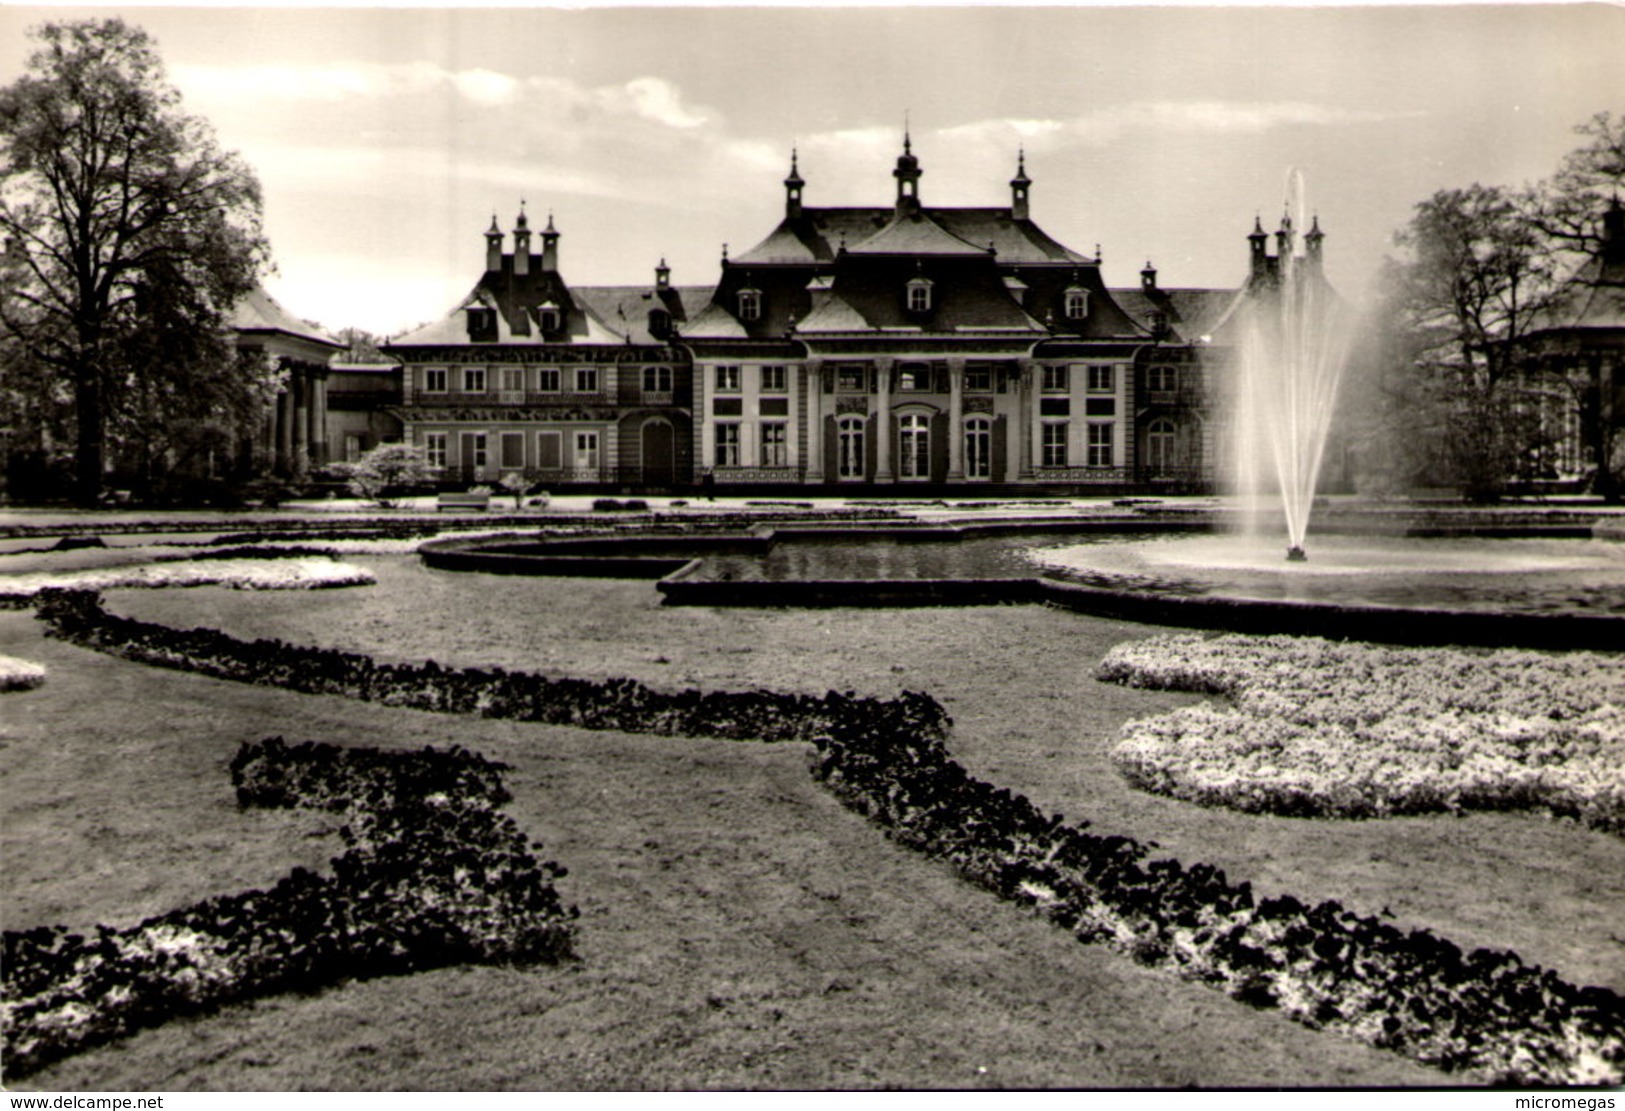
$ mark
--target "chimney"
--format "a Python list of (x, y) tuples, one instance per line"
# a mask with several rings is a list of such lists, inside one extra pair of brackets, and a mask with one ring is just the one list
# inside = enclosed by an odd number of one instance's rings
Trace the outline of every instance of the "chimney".
[(514, 235), (514, 255), (513, 272), (515, 276), (528, 275), (530, 259), (530, 232), (528, 228), (528, 220), (524, 210), (524, 202), (521, 201), (521, 211), (517, 217)]
[(503, 249), (503, 234), (499, 228), (495, 214), (493, 214), (491, 225), (485, 235), (487, 247), (486, 252), (486, 268), (487, 272), (501, 271)]
[(558, 241), (560, 234), (554, 227), (552, 214), (550, 212), (547, 226), (541, 234), (543, 245), (541, 261), (541, 271), (545, 273), (556, 273), (558, 269)]
[(1018, 151), (1018, 174), (1009, 182), (1012, 190), (1011, 216), (1013, 220), (1029, 220), (1029, 192), (1032, 183), (1025, 170), (1024, 159), (1024, 148)]
[(1268, 267), (1267, 250), (1268, 237), (1262, 227), (1260, 218), (1255, 215), (1255, 226), (1253, 232), (1247, 237), (1250, 245), (1250, 275), (1256, 279), (1261, 279), (1266, 275)]

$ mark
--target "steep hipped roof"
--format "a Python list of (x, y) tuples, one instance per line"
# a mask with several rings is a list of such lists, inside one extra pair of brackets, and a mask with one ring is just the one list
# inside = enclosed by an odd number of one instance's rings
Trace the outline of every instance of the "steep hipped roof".
[(295, 317), (279, 304), (262, 286), (257, 285), (235, 304), (228, 319), (229, 326), (240, 333), (280, 333), (287, 336), (338, 349), (344, 349), (346, 345), (335, 339), (317, 326)]
[[(760, 243), (732, 260), (741, 264), (803, 264), (831, 261), (843, 244), (851, 251), (891, 226), (897, 213), (894, 208), (808, 208), (798, 217), (787, 217)], [(1030, 220), (1013, 218), (1008, 208), (949, 208), (923, 207), (920, 215), (949, 235), (975, 248), (993, 247), (1001, 263), (1086, 262), (1095, 261), (1060, 244)]]
[(899, 213), (882, 229), (863, 241), (849, 247), (849, 252), (857, 254), (939, 255), (984, 255), (988, 252), (947, 231), (927, 214), (922, 212), (909, 214)]
[(1149, 292), (1142, 287), (1126, 287), (1109, 290), (1112, 296), (1127, 315), (1142, 327), (1151, 328), (1155, 311), (1165, 312), (1167, 322), (1177, 337), (1188, 342), (1215, 338), (1237, 299), (1239, 290), (1202, 288), (1158, 288)]

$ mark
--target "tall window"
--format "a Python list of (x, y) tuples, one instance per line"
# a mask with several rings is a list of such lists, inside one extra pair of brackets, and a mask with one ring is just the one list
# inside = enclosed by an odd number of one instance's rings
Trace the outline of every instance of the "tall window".
[(599, 386), (598, 367), (580, 367), (575, 370), (575, 392), (582, 393), (597, 393)]
[(714, 424), (714, 465), (721, 467), (733, 467), (740, 465), (740, 426), (737, 422), (719, 423)]
[(991, 421), (984, 417), (976, 417), (965, 421), (964, 466), (966, 478), (982, 479), (991, 477)]
[(524, 467), (524, 432), (502, 432), (500, 440), (501, 466), (506, 469), (519, 469)]
[(1089, 365), (1087, 372), (1087, 388), (1089, 393), (1113, 393), (1115, 388), (1115, 368), (1111, 365)]
[(487, 433), (477, 433), (465, 434), (463, 444), (467, 457), (462, 460), (463, 465), (482, 471), (488, 464), (488, 450)]
[(929, 419), (922, 415), (908, 415), (899, 419), (899, 475), (903, 478), (925, 479), (930, 477), (930, 448)]
[(524, 368), (514, 368), (502, 368), (501, 373), (501, 389), (506, 392), (522, 392), (524, 388)]
[(782, 393), (787, 391), (787, 368), (782, 365), (765, 365), (760, 368), (760, 387), (762, 393)]
[(439, 393), (447, 392), (448, 386), (448, 373), (446, 368), (440, 367), (429, 367), (424, 370), (424, 391)]
[(1108, 467), (1113, 465), (1113, 425), (1105, 422), (1092, 422), (1087, 425), (1087, 465), (1091, 467)]
[(484, 368), (465, 368), (462, 373), (463, 383), (463, 392), (470, 393), (482, 393), (486, 391), (487, 385), (486, 372)]
[(838, 477), (842, 479), (862, 479), (865, 475), (865, 423), (863, 417), (849, 416), (838, 421)]
[(446, 468), (448, 461), (448, 435), (444, 432), (426, 432), (423, 437), (423, 443), (427, 462), (430, 467), (439, 468)]
[(743, 289), (738, 293), (739, 318), (744, 321), (755, 321), (760, 319), (762, 310), (762, 295), (759, 290), (751, 289)]
[(673, 388), (672, 368), (668, 366), (650, 366), (643, 369), (643, 391), (648, 392), (670, 392)]
[(1146, 440), (1146, 466), (1151, 475), (1160, 475), (1168, 473), (1174, 467), (1175, 437), (1175, 429), (1173, 423), (1166, 419), (1158, 419), (1148, 426)]
[(907, 283), (907, 303), (908, 311), (915, 313), (924, 313), (930, 311), (932, 304), (932, 284), (929, 280), (922, 278), (914, 278)]
[(1064, 467), (1068, 465), (1068, 439), (1069, 423), (1064, 421), (1045, 422), (1041, 427), (1041, 465), (1047, 467)]
[(732, 393), (739, 392), (741, 388), (741, 374), (739, 366), (724, 366), (720, 365), (715, 367), (715, 391), (721, 393)]
[(783, 467), (788, 465), (787, 440), (787, 426), (785, 422), (764, 422), (759, 426), (761, 465), (765, 467)]
[(537, 433), (537, 467), (544, 469), (559, 468), (563, 466), (562, 451), (562, 434), (555, 430), (544, 430)]
[(559, 368), (554, 367), (544, 367), (537, 370), (537, 388), (539, 392), (558, 392), (561, 387)]
[(599, 434), (595, 431), (577, 431), (575, 435), (575, 452), (574, 467), (584, 470), (596, 470), (599, 463)]
[(1041, 385), (1043, 392), (1059, 392), (1063, 393), (1069, 391), (1069, 367), (1065, 365), (1043, 365), (1042, 370)]

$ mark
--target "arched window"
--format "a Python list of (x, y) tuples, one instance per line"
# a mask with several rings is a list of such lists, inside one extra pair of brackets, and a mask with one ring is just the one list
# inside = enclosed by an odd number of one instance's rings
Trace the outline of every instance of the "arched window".
[(964, 426), (964, 469), (966, 479), (986, 479), (991, 477), (991, 420), (985, 417), (973, 417), (966, 420)]
[(899, 418), (899, 477), (906, 479), (928, 479), (930, 475), (930, 444), (929, 419), (923, 415), (907, 415)]
[(846, 480), (862, 480), (865, 476), (865, 419), (855, 415), (841, 418), (837, 425), (838, 478)]
[(743, 321), (755, 321), (760, 319), (762, 310), (762, 294), (760, 290), (746, 288), (738, 292), (739, 318)]
[(1086, 319), (1088, 312), (1088, 291), (1080, 286), (1074, 285), (1067, 288), (1064, 295), (1064, 311), (1067, 319), (1076, 321)]
[(932, 281), (918, 276), (907, 283), (907, 301), (908, 311), (912, 313), (925, 313), (930, 311), (932, 307)]
[(1176, 431), (1173, 422), (1164, 418), (1159, 418), (1148, 425), (1146, 437), (1146, 465), (1148, 473), (1152, 476), (1162, 476), (1170, 473), (1175, 465), (1176, 443)]

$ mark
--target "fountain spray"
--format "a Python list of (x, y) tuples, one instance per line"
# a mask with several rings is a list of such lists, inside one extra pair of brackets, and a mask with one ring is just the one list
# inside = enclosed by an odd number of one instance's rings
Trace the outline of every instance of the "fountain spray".
[(1288, 174), (1286, 209), (1278, 236), (1278, 253), (1273, 267), (1251, 277), (1244, 311), (1236, 412), (1237, 472), (1242, 490), (1257, 491), (1271, 474), (1286, 524), (1289, 561), (1306, 560), (1305, 537), (1348, 344), (1348, 314), (1320, 272), (1318, 218), (1305, 238), (1306, 251), (1300, 254), (1295, 232), (1307, 213), (1303, 173), (1295, 167)]

